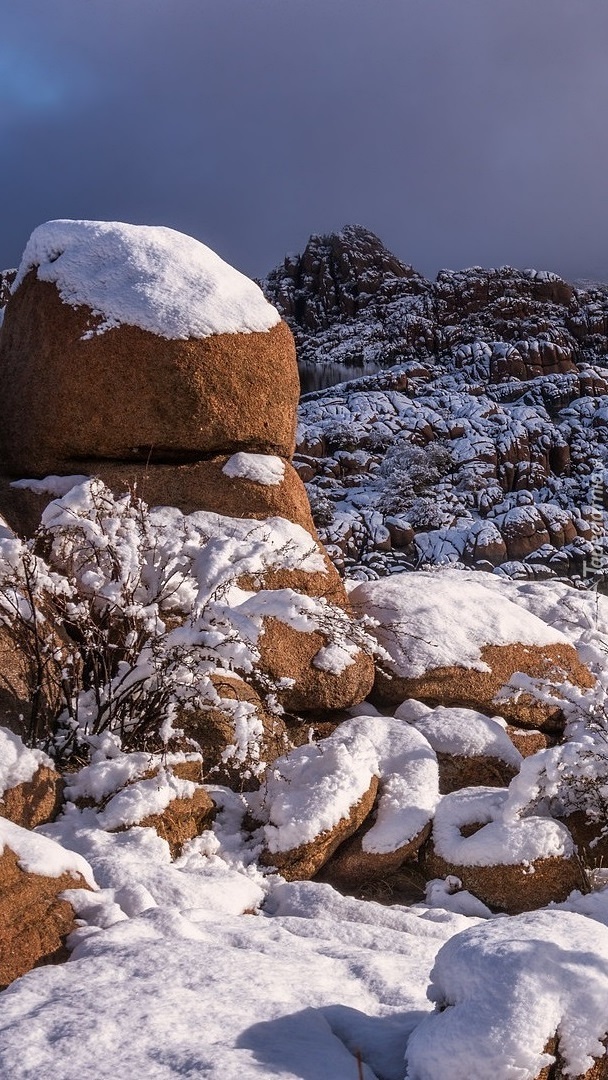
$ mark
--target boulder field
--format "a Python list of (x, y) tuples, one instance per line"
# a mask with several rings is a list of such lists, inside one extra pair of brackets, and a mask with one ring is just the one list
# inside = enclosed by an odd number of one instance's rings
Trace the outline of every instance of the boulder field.
[[(605, 1075), (608, 895), (596, 871), (606, 849), (605, 637), (608, 633), (608, 599), (553, 581), (535, 584), (447, 567), (343, 581), (318, 537), (303, 483), (293, 468), (298, 382), (292, 333), (259, 289), (202, 245), (169, 229), (59, 220), (34, 231), (13, 281), (0, 334), (0, 507), (9, 523), (0, 530), (0, 925), (4, 943), (0, 974), (13, 1035), (34, 1016), (23, 1065), (8, 1046), (9, 1073), (25, 1077), (33, 1056), (50, 1075), (58, 1057), (49, 1031), (60, 1032), (64, 1051), (76, 1028), (61, 1018), (65, 1001), (95, 999), (95, 1009), (113, 1025), (110, 1053), (143, 1075), (155, 1075), (159, 1040), (150, 1011), (159, 1000), (168, 1059), (215, 1075), (280, 1073), (305, 1021), (350, 1070), (333, 1074), (419, 1080), (519, 1075), (524, 1080)], [(377, 247), (374, 274), (367, 274), (364, 237), (350, 233), (354, 254), (330, 281), (312, 258), (287, 267), (277, 293), (309, 330), (333, 329), (336, 311), (356, 319), (372, 304), (427, 296), (425, 280)], [(534, 355), (520, 348), (521, 376), (572, 374), (573, 356), (556, 343)], [(573, 294), (558, 278), (526, 278), (530, 304), (573, 305)], [(470, 314), (493, 300), (496, 282), (489, 276), (484, 292), (466, 278)], [(379, 546), (415, 533), (393, 516), (393, 532), (370, 516)], [(340, 477), (356, 476), (360, 459), (341, 457)], [(386, 928), (395, 956), (376, 946), (376, 928)], [(498, 559), (507, 530), (484, 538)], [(455, 315), (448, 282), (442, 283), (445, 320)], [(323, 301), (297, 306), (311, 281)], [(362, 289), (348, 296), (340, 281), (352, 273)], [(285, 980), (267, 1012), (279, 969)], [(442, 455), (422, 463), (433, 472)]]

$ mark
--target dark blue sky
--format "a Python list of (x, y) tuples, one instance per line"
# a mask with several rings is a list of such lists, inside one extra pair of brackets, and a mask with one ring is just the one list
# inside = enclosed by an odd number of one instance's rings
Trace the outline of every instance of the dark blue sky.
[(398, 255), (431, 276), (442, 266), (510, 264), (554, 269), (570, 277), (608, 277), (608, 3), (604, 0), (12, 0), (0, 0), (0, 266), (16, 265), (31, 229), (51, 217), (83, 217), (166, 224), (196, 236), (247, 273), (261, 276), (288, 252), (301, 250), (310, 232), (327, 232), (354, 221), (371, 227)]

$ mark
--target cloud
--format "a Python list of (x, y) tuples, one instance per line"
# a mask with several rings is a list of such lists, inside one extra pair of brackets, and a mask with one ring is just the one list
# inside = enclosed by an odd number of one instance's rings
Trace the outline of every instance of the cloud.
[(608, 148), (602, 133), (608, 100), (608, 68), (605, 62), (608, 6), (597, 0), (398, 0), (119, 0), (25, 0), (3, 17), (2, 57), (11, 57), (4, 74), (2, 200), (5, 211), (0, 262), (15, 263), (32, 227), (51, 216), (81, 216), (164, 223), (198, 236), (247, 272), (261, 275), (288, 250), (301, 249), (311, 231), (329, 231), (356, 220), (376, 230), (399, 255), (431, 275), (442, 265), (504, 264), (548, 266), (570, 275), (608, 276), (608, 229), (604, 195)]

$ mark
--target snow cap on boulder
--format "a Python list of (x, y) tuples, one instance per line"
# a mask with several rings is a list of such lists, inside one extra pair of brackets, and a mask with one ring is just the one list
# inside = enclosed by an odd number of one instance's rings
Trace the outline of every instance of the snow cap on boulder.
[[(389, 657), (378, 666), (375, 689), (379, 702), (399, 704), (410, 697), (432, 706), (467, 708), (493, 716), (498, 712), (506, 720), (519, 726), (560, 732), (565, 721), (560, 690), (570, 684), (586, 690), (595, 686), (595, 679), (565, 635), (517, 603), (483, 584), (487, 575), (448, 570), (397, 574), (359, 585), (349, 594), (355, 610), (378, 621), (373, 632)], [(540, 685), (553, 693), (541, 694), (536, 691)]]
[(55, 285), (63, 302), (73, 307), (86, 305), (100, 321), (90, 332), (91, 336), (124, 324), (138, 327), (169, 339), (204, 338), (215, 334), (269, 331), (280, 322), (279, 313), (267, 301), (256, 284), (220, 258), (217, 254), (194, 238), (166, 227), (137, 225), (115, 222), (60, 219), (47, 222), (34, 230), (26, 246), (12, 291), (16, 292), (30, 270), (34, 270), (38, 279)]

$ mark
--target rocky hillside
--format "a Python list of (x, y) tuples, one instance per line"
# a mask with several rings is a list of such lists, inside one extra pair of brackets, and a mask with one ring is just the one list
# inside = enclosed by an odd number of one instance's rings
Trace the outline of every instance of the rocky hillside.
[(335, 560), (354, 576), (372, 576), (396, 569), (447, 562), (489, 569), (500, 567), (509, 577), (572, 576), (598, 571), (604, 556), (603, 506), (608, 382), (608, 285), (572, 286), (553, 273), (509, 268), (442, 271), (432, 283), (394, 257), (373, 234), (357, 225), (334, 235), (311, 238), (302, 256), (290, 257), (270, 274), (263, 287), (294, 331), (303, 383), (325, 386), (302, 397), (296, 466), (307, 484), (316, 519)]

